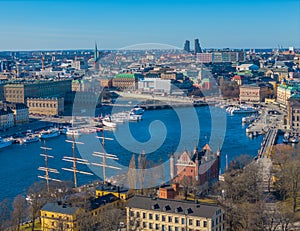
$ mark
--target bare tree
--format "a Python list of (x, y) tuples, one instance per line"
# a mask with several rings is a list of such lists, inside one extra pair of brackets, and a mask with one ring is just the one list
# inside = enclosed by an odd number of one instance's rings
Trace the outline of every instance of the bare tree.
[(22, 195), (18, 195), (14, 200), (13, 205), (12, 218), (13, 226), (17, 228), (17, 231), (21, 230), (20, 229), (20, 226), (23, 220), (26, 216), (25, 210), (26, 208), (26, 200)]
[(0, 202), (0, 230), (6, 230), (4, 229), (8, 228), (9, 224), (10, 214), (9, 203), (7, 199), (6, 199)]
[(47, 188), (46, 188), (44, 183), (42, 182), (37, 182), (32, 185), (31, 185), (29, 189), (28, 188), (29, 208), (30, 216), (33, 222), (32, 223), (32, 231), (34, 231), (35, 227), (35, 221), (38, 216), (39, 216), (40, 210), (48, 201), (49, 199), (49, 197), (47, 193)]

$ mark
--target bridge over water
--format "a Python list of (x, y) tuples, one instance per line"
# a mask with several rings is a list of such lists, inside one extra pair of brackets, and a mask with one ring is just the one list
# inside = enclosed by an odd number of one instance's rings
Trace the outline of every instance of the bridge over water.
[(265, 137), (264, 138), (263, 142), (259, 151), (258, 152), (258, 158), (262, 158), (266, 157), (269, 158), (271, 154), (272, 149), (276, 141), (278, 133), (278, 129), (276, 128), (270, 128), (267, 133)]

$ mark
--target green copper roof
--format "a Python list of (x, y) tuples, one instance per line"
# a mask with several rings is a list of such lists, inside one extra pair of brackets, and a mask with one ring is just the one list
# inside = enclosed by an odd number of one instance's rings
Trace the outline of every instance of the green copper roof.
[(135, 74), (125, 74), (121, 73), (123, 74), (118, 74), (114, 77), (117, 78), (135, 78), (136, 77)]

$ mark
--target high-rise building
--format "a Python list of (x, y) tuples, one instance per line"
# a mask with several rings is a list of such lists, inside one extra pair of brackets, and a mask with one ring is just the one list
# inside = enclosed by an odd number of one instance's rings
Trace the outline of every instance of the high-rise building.
[(200, 53), (202, 53), (202, 50), (200, 46), (199, 39), (195, 39), (194, 42), (194, 52), (195, 54)]
[(100, 61), (99, 52), (97, 47), (97, 43), (95, 43), (94, 58), (94, 66), (95, 70), (98, 70), (99, 68), (99, 59)]
[(188, 40), (186, 40), (184, 46), (184, 51), (188, 52), (189, 54), (190, 50), (190, 41)]

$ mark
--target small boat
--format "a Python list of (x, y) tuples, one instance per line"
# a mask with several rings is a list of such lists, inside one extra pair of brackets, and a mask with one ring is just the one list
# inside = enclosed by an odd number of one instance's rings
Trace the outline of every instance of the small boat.
[(38, 136), (31, 133), (27, 133), (25, 138), (21, 139), (20, 143), (29, 143), (38, 142), (40, 140)]
[(103, 125), (108, 127), (115, 128), (117, 127), (117, 124), (111, 121), (111, 118), (108, 116), (103, 119), (102, 120)]
[(132, 114), (129, 116), (129, 121), (138, 121), (142, 120), (142, 115)]
[(0, 136), (0, 148), (4, 148), (9, 146), (12, 145), (13, 142), (13, 138), (1, 138)]
[(66, 134), (69, 128), (67, 127), (62, 127), (64, 128), (60, 128), (59, 131), (60, 134)]
[(130, 111), (130, 115), (142, 115), (143, 114), (145, 110), (142, 108), (137, 106), (135, 107)]
[(60, 135), (59, 130), (60, 129), (54, 128), (50, 129), (49, 129), (45, 131), (42, 131), (40, 134), (40, 138), (42, 139), (46, 139), (56, 137)]
[(68, 129), (66, 133), (66, 135), (71, 136), (80, 136), (81, 134), (79, 130), (77, 129), (73, 129), (75, 128), (71, 129)]

